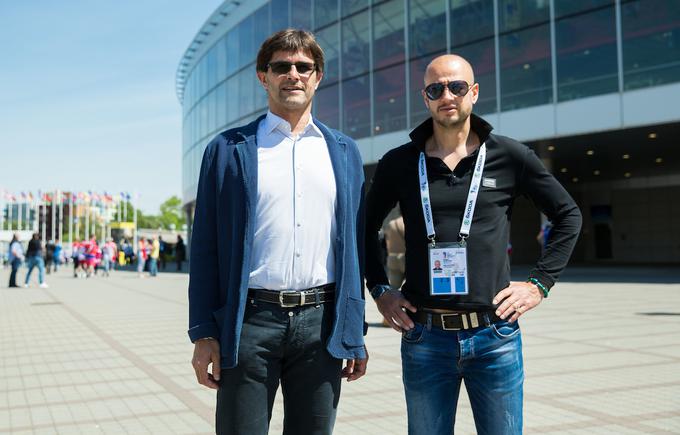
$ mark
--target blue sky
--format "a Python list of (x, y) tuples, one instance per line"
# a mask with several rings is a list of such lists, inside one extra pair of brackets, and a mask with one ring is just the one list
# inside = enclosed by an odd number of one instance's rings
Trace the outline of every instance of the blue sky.
[(0, 0), (0, 42), (2, 49), (0, 60), (0, 188), (15, 192), (59, 189), (138, 192), (140, 208), (147, 213), (157, 213), (159, 204), (172, 195), (181, 196), (181, 108), (175, 95), (175, 73), (180, 58), (200, 27), (223, 0), (116, 1), (36, 0), (22, 1)]

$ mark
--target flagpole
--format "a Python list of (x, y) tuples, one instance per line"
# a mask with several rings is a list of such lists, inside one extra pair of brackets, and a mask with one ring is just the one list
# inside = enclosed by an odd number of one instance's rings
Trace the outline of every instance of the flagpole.
[(22, 210), (20, 202), (18, 205), (18, 230), (21, 231), (23, 230), (22, 214)]
[(85, 240), (89, 240), (89, 202), (90, 201), (86, 202), (85, 215)]
[[(138, 251), (138, 230), (137, 226), (138, 202), (136, 199), (137, 195), (135, 191), (133, 194), (133, 200), (135, 201), (133, 213), (133, 219), (135, 232), (134, 233), (134, 249), (137, 253), (137, 255), (141, 255)], [(126, 208), (126, 218), (127, 216), (127, 206)]]
[(10, 200), (8, 215), (8, 221), (9, 230), (10, 232), (14, 230), (12, 229), (13, 225), (13, 209), (14, 197), (12, 196), (11, 195)]
[(69, 193), (69, 205), (68, 209), (69, 219), (69, 243), (71, 252), (73, 252), (73, 192), (72, 189)]
[(42, 240), (45, 241), (46, 237), (46, 232), (47, 226), (46, 228), (47, 219), (46, 212), (47, 214), (46, 205), (47, 207), (46, 195), (43, 199), (42, 216), (42, 224), (43, 222), (42, 229)]
[(62, 241), (63, 235), (63, 201), (62, 194), (60, 190), (57, 190), (58, 199), (59, 207), (59, 225), (58, 238), (61, 242)]
[(56, 210), (55, 205), (56, 195), (56, 191), (53, 191), (53, 194), (51, 204), (50, 203), (51, 209), (51, 239), (54, 243), (56, 232)]

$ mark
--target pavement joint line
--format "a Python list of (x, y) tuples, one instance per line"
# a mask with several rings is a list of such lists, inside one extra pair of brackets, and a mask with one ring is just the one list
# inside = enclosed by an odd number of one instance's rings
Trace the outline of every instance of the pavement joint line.
[[(189, 410), (193, 410), (209, 424), (213, 424), (214, 420), (214, 409), (207, 406), (202, 402), (193, 394), (186, 394), (186, 390), (163, 374), (101, 329), (95, 324), (85, 317), (73, 309), (66, 302), (59, 305), (78, 321), (90, 330), (104, 342), (110, 346), (126, 359), (131, 362), (148, 375), (153, 380), (164, 388), (186, 406)], [(43, 292), (56, 301), (60, 301), (50, 291), (43, 289)]]
[[(106, 400), (125, 399), (149, 397), (154, 397), (163, 391), (154, 391), (152, 392), (146, 392), (142, 393), (138, 392), (131, 392), (130, 394), (98, 396), (80, 400), (74, 399), (68, 400), (62, 399), (55, 401), (47, 401), (39, 403), (28, 403), (24, 405), (16, 405), (5, 407), (0, 406), (0, 411), (7, 411), (25, 409), (30, 409), (37, 406), (42, 406), (47, 407), (61, 405), (70, 405), (88, 403), (94, 400)], [(191, 412), (190, 408), (187, 412)]]
[[(51, 385), (42, 385), (31, 387), (13, 389), (3, 390), (4, 393), (8, 393), (27, 392), (35, 390), (42, 390), (47, 389), (76, 387), (91, 386), (93, 382), (71, 383), (61, 383)], [(141, 381), (148, 380), (148, 377), (140, 378), (136, 378), (118, 379), (114, 380), (104, 381), (106, 383), (112, 383)]]
[[(589, 390), (581, 390), (576, 393), (580, 396), (582, 396), (622, 392), (630, 391), (631, 386), (623, 386), (619, 387), (604, 388)], [(637, 391), (660, 388), (671, 386), (680, 386), (680, 381), (676, 381), (674, 382), (667, 382), (651, 384), (643, 384), (635, 386)], [(560, 399), (564, 397), (564, 395), (550, 394), (527, 394), (525, 390), (525, 397), (529, 400), (540, 401), (544, 399)]]
[[(157, 412), (141, 413), (123, 417), (117, 416), (108, 417), (73, 421), (68, 423), (69, 426), (78, 426), (90, 424), (93, 425), (99, 425), (110, 422), (123, 422), (127, 420), (139, 420), (140, 418), (155, 417), (185, 413), (191, 414), (191, 409), (183, 411), (174, 411), (170, 410), (162, 412)], [(56, 429), (60, 423), (56, 423), (47, 423), (16, 427), (12, 426), (4, 428), (0, 426), (0, 432), (6, 429), (10, 430), (10, 433), (21, 431), (31, 431), (43, 429), (54, 428)], [(58, 431), (54, 433), (60, 433)]]
[(184, 307), (188, 307), (188, 302), (183, 302), (172, 299), (166, 298), (152, 293), (122, 285), (118, 285), (107, 281), (100, 281), (109, 286), (122, 289), (128, 291), (138, 294), (141, 294), (151, 298), (179, 305)]

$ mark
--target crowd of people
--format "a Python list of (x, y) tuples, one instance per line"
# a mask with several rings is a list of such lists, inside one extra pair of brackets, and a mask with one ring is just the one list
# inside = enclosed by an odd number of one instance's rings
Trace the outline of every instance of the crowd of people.
[(72, 243), (70, 252), (66, 252), (60, 240), (49, 240), (44, 244), (38, 233), (34, 233), (25, 247), (18, 234), (14, 234), (7, 253), (7, 261), (11, 268), (9, 287), (20, 287), (17, 283), (17, 275), (23, 264), (27, 267), (23, 287), (29, 287), (31, 275), (34, 269), (38, 269), (38, 283), (41, 288), (49, 288), (44, 275), (58, 271), (59, 267), (69, 262), (73, 264), (73, 278), (87, 278), (100, 274), (106, 278), (114, 268), (122, 268), (129, 264), (134, 264), (140, 277), (144, 277), (146, 271), (151, 276), (157, 276), (159, 270), (165, 270), (169, 261), (176, 263), (176, 270), (180, 271), (186, 258), (186, 248), (182, 237), (178, 235), (175, 244), (164, 242), (160, 236), (149, 238), (139, 237), (137, 251), (126, 237), (117, 242), (110, 238), (99, 241), (94, 237), (83, 240), (77, 240)]

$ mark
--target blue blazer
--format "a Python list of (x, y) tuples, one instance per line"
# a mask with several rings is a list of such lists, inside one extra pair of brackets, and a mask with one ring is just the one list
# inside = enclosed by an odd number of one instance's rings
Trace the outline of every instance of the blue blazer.
[[(251, 249), (253, 240), (258, 175), (256, 132), (262, 116), (250, 124), (223, 132), (208, 144), (203, 156), (197, 193), (191, 243), (189, 297), (189, 336), (192, 341), (205, 337), (214, 337), (220, 341), (222, 369), (237, 366), (239, 344), (247, 295)], [(339, 359), (364, 358), (364, 258), (364, 179), (362, 162), (357, 145), (352, 139), (313, 120), (323, 134), (327, 144), (336, 182), (337, 200), (337, 237), (335, 241), (336, 283), (335, 317), (327, 348), (330, 354)]]

